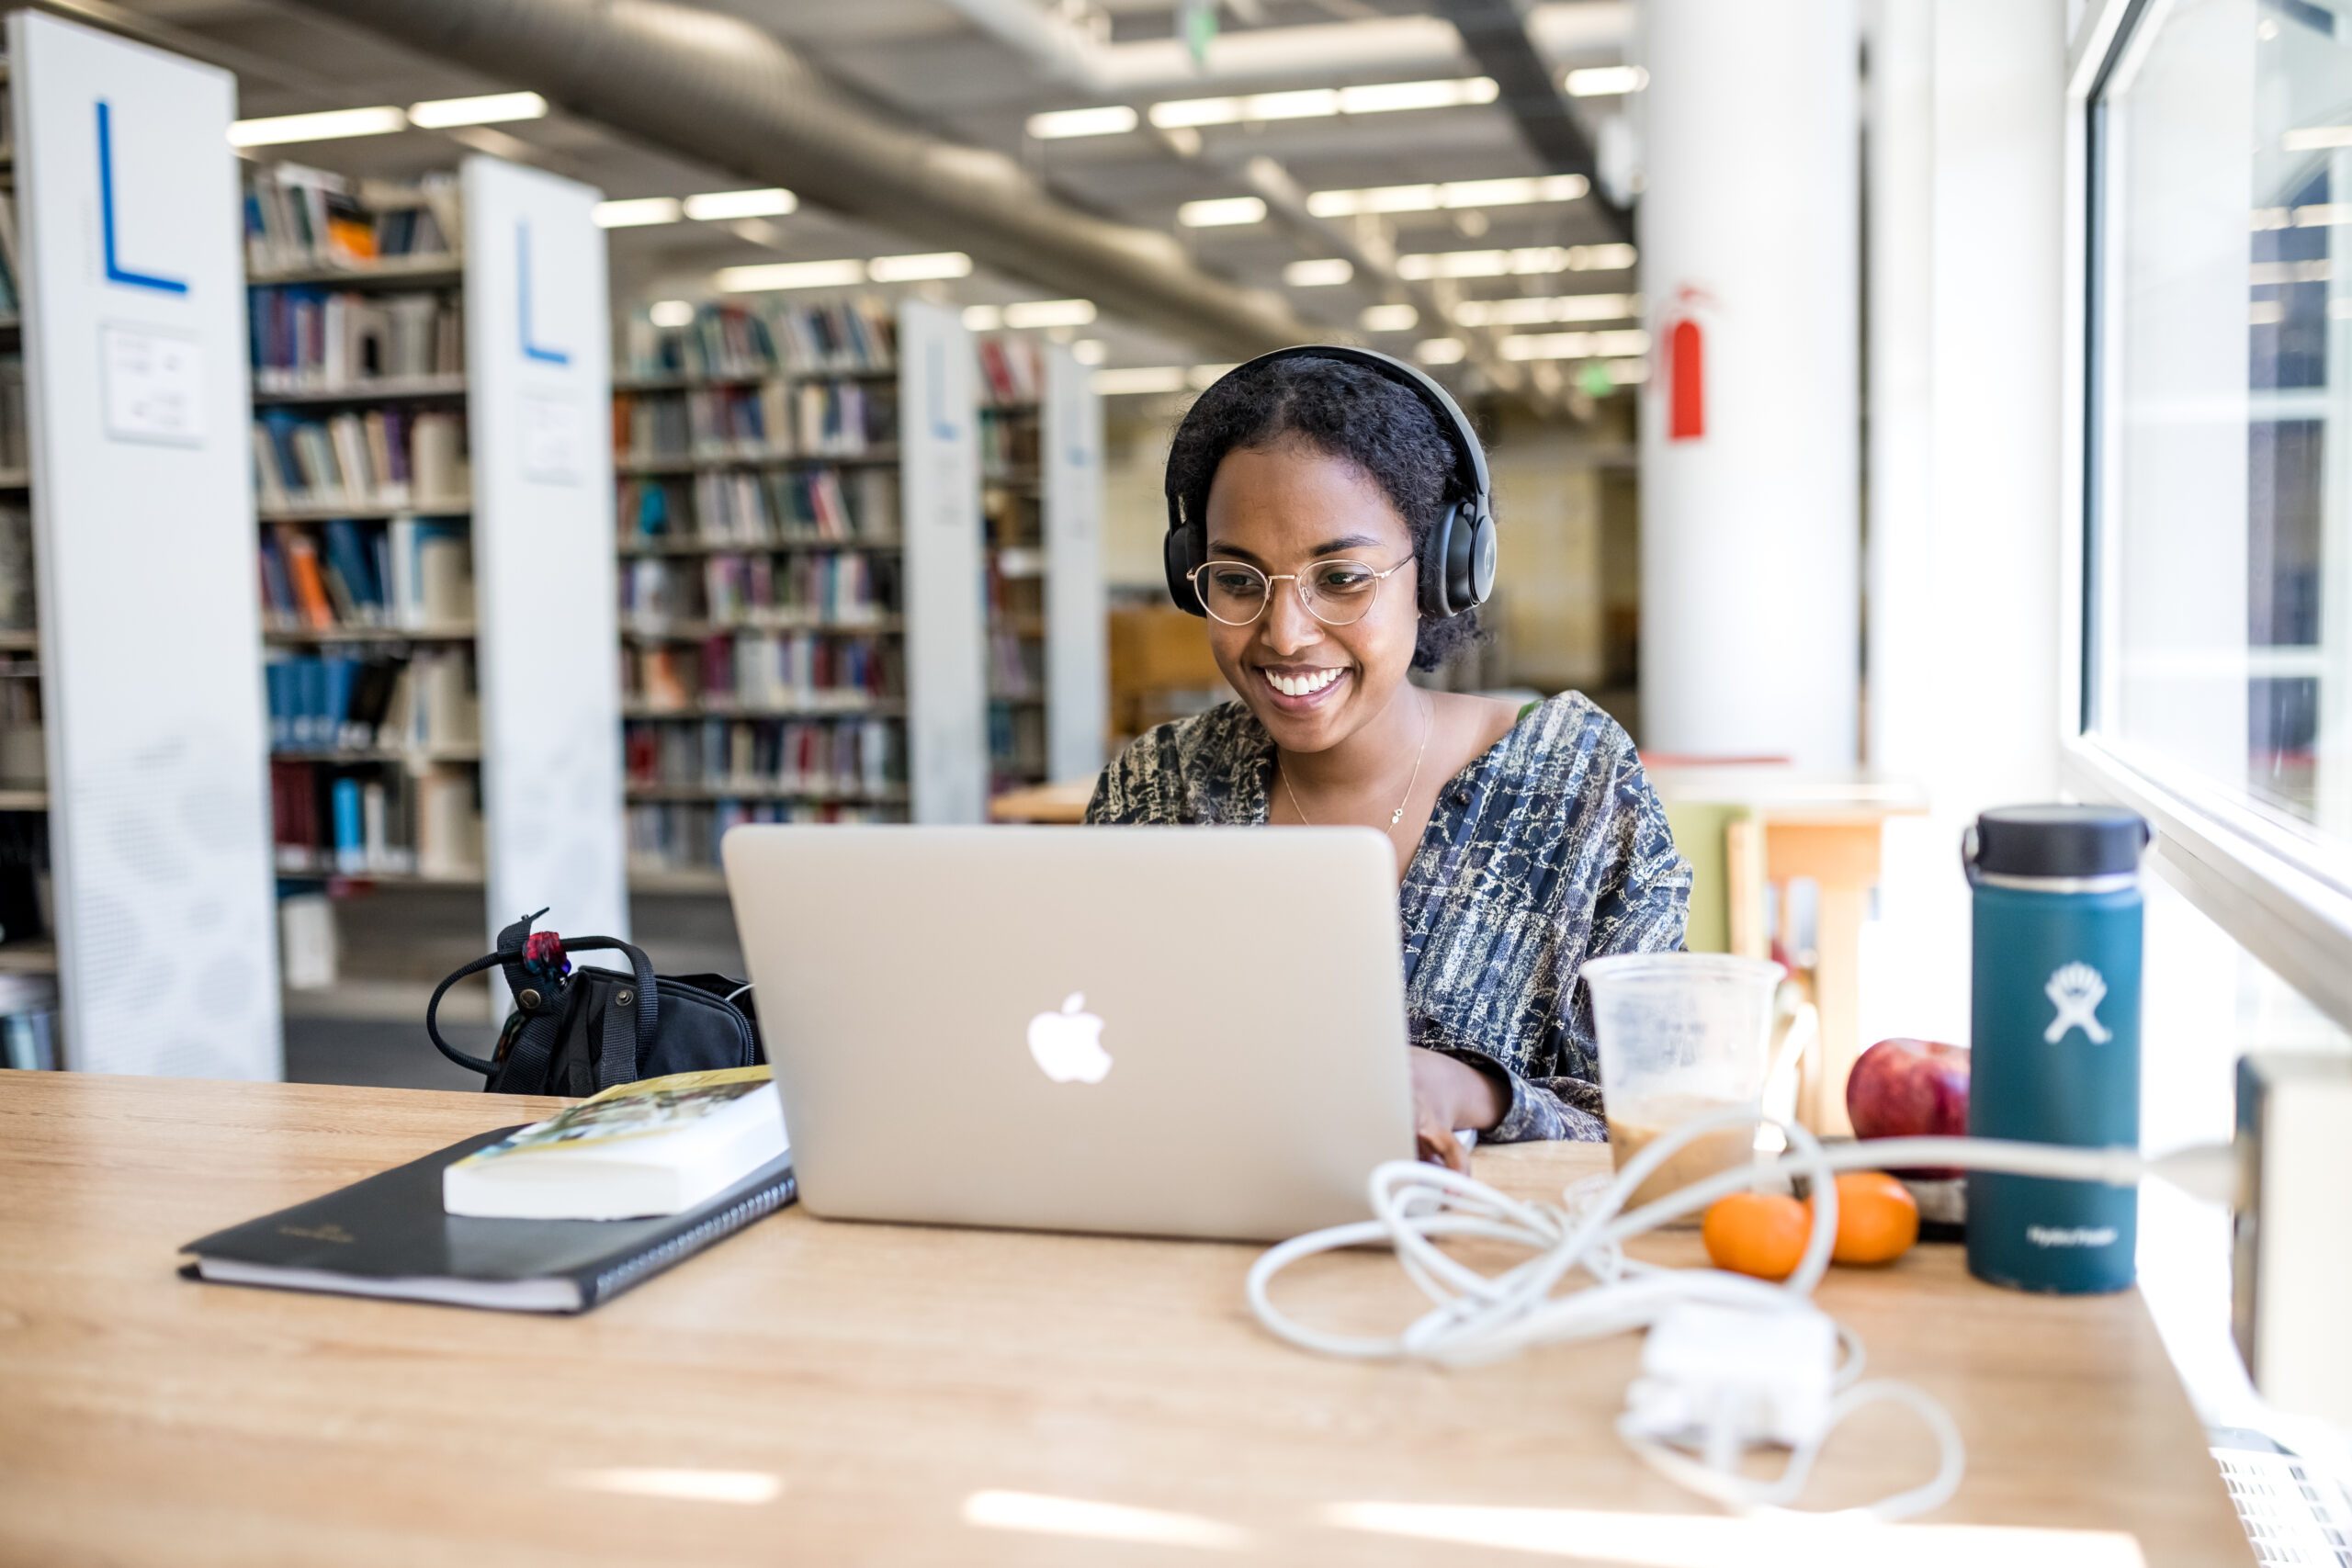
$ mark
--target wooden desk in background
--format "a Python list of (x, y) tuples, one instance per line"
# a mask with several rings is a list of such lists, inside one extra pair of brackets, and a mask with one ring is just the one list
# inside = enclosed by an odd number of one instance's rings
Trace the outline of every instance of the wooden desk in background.
[[(1811, 1519), (1746, 1522), (1717, 1515), (1643, 1467), (1611, 1433), (1638, 1351), (1632, 1336), (1464, 1371), (1331, 1361), (1287, 1348), (1255, 1325), (1242, 1299), (1252, 1247), (825, 1223), (789, 1210), (577, 1319), (197, 1284), (174, 1274), (180, 1244), (558, 1103), (475, 1095), (0, 1072), (0, 1562), (59, 1568), (82, 1563), (1046, 1563), (1182, 1560), (1169, 1546), (1226, 1549), (1203, 1559), (1327, 1563), (1524, 1562), (1533, 1553), (1661, 1568), (1802, 1558), (1819, 1568), (1996, 1562), (2006, 1568), (2204, 1567), (2251, 1560), (2229, 1501), (2139, 1296), (2065, 1299), (2009, 1293), (1969, 1282), (1954, 1247), (1926, 1248), (1885, 1272), (1833, 1271), (1821, 1302), (1865, 1337), (1872, 1373), (1911, 1379), (1945, 1402), (1969, 1442), (1967, 1481), (1932, 1522), (1884, 1529)], [(1806, 1501), (1849, 1505), (1926, 1478), (1933, 1446), (1913, 1415), (1882, 1406), (1859, 1414), (1831, 1444)], [(1387, 1257), (1360, 1253), (1302, 1269), (1284, 1301), (1363, 1331), (1396, 1325), (1419, 1301)], [(1605, 1157), (1595, 1145), (1481, 1148), (1478, 1174), (1524, 1196), (1545, 1195)], [(1662, 1262), (1690, 1261), (1698, 1246), (1685, 1234), (1636, 1247)]]
[(1017, 823), (1073, 825), (1080, 823), (1097, 780), (1093, 775), (1080, 780), (1065, 780), (1008, 791), (992, 798), (989, 805), (990, 820), (999, 823)]

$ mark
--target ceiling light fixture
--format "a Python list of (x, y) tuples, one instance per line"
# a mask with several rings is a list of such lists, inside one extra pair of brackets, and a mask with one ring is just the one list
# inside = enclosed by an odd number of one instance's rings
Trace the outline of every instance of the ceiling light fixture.
[(692, 325), (695, 317), (695, 308), (691, 302), (681, 299), (666, 299), (654, 302), (649, 307), (648, 315), (652, 325), (663, 328), (681, 328)]
[(1317, 191), (1308, 196), (1308, 211), (1316, 217), (1336, 218), (1375, 213), (1469, 209), (1577, 200), (1589, 193), (1589, 181), (1574, 174), (1535, 177), (1515, 177), (1437, 184)]
[(1419, 325), (1419, 314), (1414, 306), (1403, 302), (1370, 306), (1361, 312), (1358, 321), (1364, 332), (1376, 333), (1408, 332)]
[(536, 92), (523, 91), (419, 102), (410, 105), (406, 118), (416, 126), (429, 130), (534, 119), (545, 117), (549, 107), (545, 98)]
[(607, 229), (672, 223), (680, 220), (683, 215), (681, 202), (670, 196), (605, 200), (597, 203), (592, 214), (597, 227)]
[(1293, 288), (1310, 288), (1343, 285), (1353, 277), (1352, 264), (1342, 258), (1296, 260), (1285, 265), (1283, 274), (1283, 282)]
[(712, 221), (791, 214), (797, 209), (797, 199), (793, 192), (777, 186), (691, 195), (683, 199), (684, 216), (694, 220)]
[(1645, 69), (1638, 65), (1618, 65), (1569, 70), (1564, 79), (1565, 89), (1571, 96), (1585, 97), (1620, 96), (1640, 91), (1646, 86), (1648, 76)]
[(2304, 128), (2288, 131), (2282, 138), (2282, 150), (2291, 152), (2352, 147), (2352, 124)]
[(1415, 358), (1424, 364), (1434, 365), (1447, 365), (1460, 363), (1466, 357), (1466, 345), (1459, 339), (1448, 337), (1425, 340), (1416, 344), (1413, 351)]
[(1030, 116), (1025, 124), (1028, 136), (1040, 140), (1063, 139), (1120, 134), (1134, 130), (1139, 122), (1137, 113), (1131, 106), (1113, 105), (1043, 112)]
[(984, 333), (999, 330), (1002, 325), (1002, 314), (1000, 307), (992, 305), (972, 305), (965, 308), (961, 314), (962, 324), (968, 332)]
[(1208, 227), (1245, 225), (1261, 221), (1266, 212), (1266, 203), (1256, 196), (1198, 200), (1183, 203), (1178, 209), (1178, 222), (1186, 227)]
[(229, 129), (229, 141), (232, 146), (246, 147), (325, 141), (396, 132), (408, 128), (408, 117), (396, 106), (379, 106), (236, 120)]
[(1452, 311), (1454, 320), (1465, 326), (1528, 325), (1553, 322), (1594, 321), (1637, 318), (1643, 311), (1639, 296), (1623, 293), (1461, 300)]
[(727, 292), (755, 292), (854, 286), (865, 280), (866, 264), (854, 259), (766, 264), (723, 267), (715, 276), (716, 288)]
[(1083, 339), (1070, 344), (1072, 357), (1080, 364), (1091, 367), (1101, 365), (1107, 354), (1107, 345), (1102, 339)]
[(897, 283), (961, 278), (969, 276), (973, 264), (966, 253), (933, 253), (873, 258), (866, 265), (867, 274), (875, 283)]
[(1511, 250), (1483, 250), (1415, 254), (1397, 257), (1398, 275), (1409, 280), (1517, 276), (1539, 276), (1575, 271), (1623, 269), (1634, 266), (1638, 257), (1634, 246), (1624, 243), (1579, 246), (1527, 247)]
[(1097, 310), (1093, 301), (1082, 299), (1022, 301), (1003, 306), (1002, 324), (1009, 329), (1019, 330), (1083, 326), (1096, 320)]
[(1182, 367), (1152, 367), (1095, 370), (1090, 379), (1091, 388), (1098, 396), (1144, 395), (1175, 392), (1185, 389), (1188, 371)]

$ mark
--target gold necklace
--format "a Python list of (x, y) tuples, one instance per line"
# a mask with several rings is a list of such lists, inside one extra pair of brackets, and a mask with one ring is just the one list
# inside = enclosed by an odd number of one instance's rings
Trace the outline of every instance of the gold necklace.
[[(1425, 707), (1423, 735), (1405, 795), (1393, 814), (1387, 831), (1392, 833), (1400, 823), (1414, 789), (1425, 755), (1433, 722), (1433, 702)], [(1314, 825), (1301, 806), (1286, 769), (1282, 769), (1280, 774), (1284, 790), (1303, 825)]]

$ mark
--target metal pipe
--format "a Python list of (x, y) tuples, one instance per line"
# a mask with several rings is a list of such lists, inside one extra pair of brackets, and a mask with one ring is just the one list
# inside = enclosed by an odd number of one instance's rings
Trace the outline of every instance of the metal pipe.
[(1283, 303), (1199, 270), (1171, 236), (1108, 220), (1066, 205), (1007, 156), (944, 141), (892, 124), (839, 89), (774, 36), (741, 19), (667, 0), (286, 0), (519, 87), (529, 87), (571, 110), (705, 164), (790, 186), (812, 202), (948, 248), (1054, 289), (1091, 298), (1106, 310), (1224, 354), (1247, 356), (1312, 337)]

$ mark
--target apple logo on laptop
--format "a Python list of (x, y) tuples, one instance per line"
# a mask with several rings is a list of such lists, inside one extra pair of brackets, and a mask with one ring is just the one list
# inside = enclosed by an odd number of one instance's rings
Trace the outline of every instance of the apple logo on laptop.
[(1029, 1048), (1039, 1067), (1053, 1082), (1101, 1082), (1112, 1066), (1112, 1058), (1099, 1042), (1103, 1021), (1100, 1016), (1084, 1011), (1084, 993), (1073, 992), (1065, 999), (1059, 1011), (1041, 1013), (1032, 1019), (1026, 1031)]

